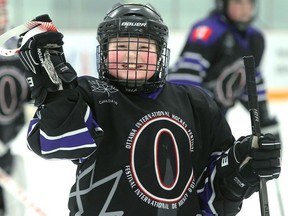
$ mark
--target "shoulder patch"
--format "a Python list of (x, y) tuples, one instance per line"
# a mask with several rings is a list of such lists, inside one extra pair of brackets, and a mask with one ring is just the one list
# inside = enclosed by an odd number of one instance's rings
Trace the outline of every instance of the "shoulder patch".
[(190, 36), (192, 41), (194, 42), (198, 40), (205, 42), (209, 39), (212, 34), (213, 30), (211, 27), (204, 25), (200, 25), (202, 26), (199, 26), (192, 31), (191, 36)]

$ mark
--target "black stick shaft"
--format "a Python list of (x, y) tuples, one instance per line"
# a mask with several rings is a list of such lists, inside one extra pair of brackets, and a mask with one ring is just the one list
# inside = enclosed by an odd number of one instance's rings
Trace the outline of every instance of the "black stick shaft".
[[(260, 121), (259, 114), (258, 101), (256, 83), (255, 79), (256, 79), (255, 65), (254, 58), (253, 56), (244, 56), (243, 58), (244, 62), (246, 77), (246, 82), (248, 99), (248, 103), (251, 120), (252, 132), (253, 136), (256, 136), (259, 140), (259, 138), (261, 134)], [(270, 216), (268, 197), (266, 182), (265, 178), (260, 178), (260, 183), (259, 196), (260, 200), (261, 216)]]

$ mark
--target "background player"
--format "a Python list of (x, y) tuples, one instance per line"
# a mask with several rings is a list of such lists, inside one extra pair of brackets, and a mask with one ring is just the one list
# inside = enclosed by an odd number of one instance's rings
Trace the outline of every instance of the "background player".
[[(15, 166), (15, 156), (11, 152), (11, 144), (25, 124), (24, 105), (29, 99), (29, 89), (24, 75), (25, 71), (25, 68), (17, 56), (6, 57), (0, 56), (0, 95), (1, 93), (0, 102), (0, 167), (10, 174), (11, 174)], [(6, 0), (0, 0), (0, 35), (1, 35), (8, 30), (8, 17), (7, 4)], [(7, 209), (7, 200), (3, 194), (2, 188), (0, 188), (0, 215), (3, 215)], [(16, 47), (18, 38), (12, 38), (4, 44), (5, 47), (11, 49)], [(24, 182), (25, 177), (23, 175), (20, 179)], [(20, 211), (18, 215), (24, 214), (25, 213)], [(23, 209), (19, 205), (18, 208)]]
[(261, 120), (261, 125), (263, 133), (272, 133), (279, 137), (278, 123), (276, 119), (270, 117), (267, 102), (267, 90), (265, 86), (263, 75), (260, 70), (260, 65), (263, 55), (265, 42), (262, 32), (251, 25), (257, 13), (257, 0), (216, 0), (216, 8), (208, 16), (194, 24), (188, 35), (186, 42), (178, 59), (171, 69), (168, 78), (170, 82), (179, 83), (184, 83), (199, 86), (203, 88), (213, 97), (224, 114), (239, 101), (247, 110), (248, 106), (247, 102), (248, 98), (245, 89), (246, 80), (242, 56), (253, 55), (255, 59), (256, 73), (257, 90), (259, 102), (259, 112)]

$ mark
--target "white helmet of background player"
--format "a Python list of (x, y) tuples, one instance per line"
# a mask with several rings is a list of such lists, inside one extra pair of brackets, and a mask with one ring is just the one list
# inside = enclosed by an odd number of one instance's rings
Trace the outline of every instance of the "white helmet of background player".
[[(118, 3), (108, 12), (104, 19), (99, 25), (97, 31), (97, 39), (99, 43), (97, 50), (97, 63), (99, 75), (99, 78), (108, 82), (120, 89), (120, 90), (131, 93), (147, 93), (152, 92), (163, 85), (165, 82), (169, 64), (169, 49), (167, 48), (168, 34), (168, 28), (164, 23), (159, 13), (149, 4), (124, 4)], [(146, 38), (155, 41), (157, 46), (157, 57), (158, 59), (155, 73), (151, 78), (143, 80), (137, 80), (123, 79), (110, 75), (107, 66), (107, 58), (108, 48), (107, 44), (111, 38), (120, 38), (118, 37), (137, 38)]]
[[(255, 18), (257, 9), (256, 5), (257, 1), (255, 0), (216, 0), (216, 11), (224, 15), (224, 17), (241, 31), (245, 31), (245, 30), (251, 23)], [(242, 7), (243, 11), (242, 12), (242, 17), (240, 11), (238, 11), (238, 15), (239, 19), (231, 16), (236, 16), (237, 17), (236, 13), (234, 11), (234, 15), (233, 15), (231, 11), (229, 13), (228, 7), (228, 3), (230, 2), (233, 1), (239, 4), (246, 4), (246, 6), (243, 6)], [(251, 4), (252, 7), (250, 12), (251, 14), (248, 19), (245, 19), (243, 13), (246, 13), (245, 16), (247, 17), (247, 12), (249, 13), (248, 9), (247, 9), (247, 3)], [(243, 8), (245, 7), (246, 7), (244, 10)], [(244, 21), (243, 19), (244, 17)]]

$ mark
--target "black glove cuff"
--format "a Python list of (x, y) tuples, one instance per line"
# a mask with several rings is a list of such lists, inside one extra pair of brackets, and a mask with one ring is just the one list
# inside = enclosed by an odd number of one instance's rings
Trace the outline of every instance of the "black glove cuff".
[(221, 193), (224, 193), (227, 198), (231, 200), (236, 200), (245, 199), (249, 197), (255, 192), (259, 190), (259, 183), (251, 184), (244, 179), (238, 171), (234, 171), (236, 172), (233, 172), (228, 176), (224, 178), (223, 179), (223, 185), (224, 191)]
[(221, 185), (220, 188), (221, 193), (228, 199), (231, 200), (239, 200), (247, 198), (252, 195), (255, 191), (257, 191), (259, 187), (259, 183), (257, 182), (254, 184), (249, 183), (248, 181), (244, 179), (239, 170), (240, 163), (241, 162), (236, 160), (234, 150), (235, 145), (229, 149), (228, 153), (226, 153), (218, 160), (217, 165), (217, 177), (219, 182), (218, 185)]
[(65, 83), (71, 83), (77, 78), (77, 74), (73, 67), (68, 63), (66, 62), (60, 62), (59, 64), (55, 66), (55, 69), (60, 79)]

